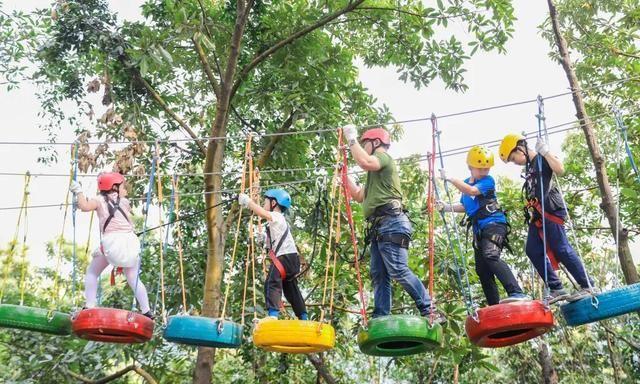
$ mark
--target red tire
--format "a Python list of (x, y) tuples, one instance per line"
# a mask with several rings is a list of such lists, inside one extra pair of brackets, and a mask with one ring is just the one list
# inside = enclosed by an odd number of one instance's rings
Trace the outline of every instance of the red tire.
[(142, 343), (150, 340), (153, 335), (154, 321), (145, 316), (132, 312), (120, 309), (104, 308), (93, 308), (80, 311), (72, 321), (72, 329), (74, 334), (83, 339), (103, 342), (133, 344), (134, 343)]
[(478, 320), (474, 319), (470, 316), (466, 319), (465, 328), (468, 336), (472, 343), (481, 347), (494, 348), (503, 347), (517, 344), (537, 337), (551, 330), (554, 326), (554, 320), (552, 312), (540, 301), (519, 302), (500, 304), (487, 307), (478, 310)]

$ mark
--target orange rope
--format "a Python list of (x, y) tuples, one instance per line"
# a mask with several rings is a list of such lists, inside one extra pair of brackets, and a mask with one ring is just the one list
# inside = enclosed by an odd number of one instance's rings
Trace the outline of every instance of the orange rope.
[(353, 219), (353, 215), (350, 202), (350, 198), (348, 190), (348, 174), (347, 149), (343, 142), (342, 130), (338, 130), (338, 139), (339, 147), (341, 148), (343, 157), (342, 174), (342, 189), (344, 194), (347, 219), (349, 224), (351, 235), (351, 240), (354, 252), (355, 262), (355, 266), (358, 283), (359, 294), (361, 302), (361, 313), (364, 327), (366, 328), (368, 324), (366, 310), (367, 304), (364, 296), (362, 278), (361, 278), (358, 248), (355, 231), (355, 225)]

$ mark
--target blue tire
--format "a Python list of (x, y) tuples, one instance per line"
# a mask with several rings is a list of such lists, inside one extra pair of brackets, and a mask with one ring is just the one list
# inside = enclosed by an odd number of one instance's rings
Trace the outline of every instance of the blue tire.
[(595, 298), (589, 297), (570, 303), (560, 306), (562, 314), (569, 326), (576, 326), (602, 320), (609, 318), (618, 316), (640, 310), (640, 283), (639, 283), (615, 289), (595, 295)]
[[(242, 340), (242, 326), (232, 321), (226, 321), (216, 318), (212, 318), (196, 316), (170, 316), (168, 320), (166, 327), (163, 333), (164, 339), (171, 342), (190, 345), (219, 348), (238, 348)], [(219, 325), (222, 320), (222, 328), (220, 329)]]

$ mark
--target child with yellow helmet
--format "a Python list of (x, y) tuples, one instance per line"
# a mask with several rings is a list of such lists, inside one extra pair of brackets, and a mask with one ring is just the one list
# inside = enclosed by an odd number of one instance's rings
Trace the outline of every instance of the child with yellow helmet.
[[(588, 296), (592, 293), (591, 283), (588, 278), (583, 264), (576, 252), (568, 241), (564, 226), (564, 221), (567, 215), (566, 208), (559, 190), (552, 180), (553, 174), (562, 175), (564, 171), (563, 163), (559, 158), (550, 152), (547, 143), (540, 139), (535, 145), (535, 149), (529, 148), (525, 136), (518, 134), (507, 134), (500, 144), (499, 151), (500, 158), (506, 163), (512, 162), (517, 165), (525, 166), (525, 183), (523, 189), (527, 203), (527, 220), (529, 224), (528, 235), (526, 245), (526, 253), (540, 275), (543, 279), (546, 271), (548, 285), (550, 289), (551, 303), (562, 300), (575, 301)], [(556, 266), (558, 262), (563, 264), (574, 279), (582, 288), (571, 296), (567, 293), (553, 267), (552, 261)], [(543, 241), (542, 207), (544, 203), (544, 224), (547, 249), (545, 253)], [(541, 176), (536, 164), (541, 160)], [(538, 184), (542, 178), (542, 185)], [(544, 195), (544, 202), (540, 199)]]
[[(438, 210), (466, 213), (468, 224), (473, 228), (473, 245), (475, 261), (475, 268), (478, 275), (486, 298), (489, 305), (528, 300), (530, 299), (523, 292), (510, 268), (500, 256), (503, 248), (508, 246), (507, 241), (508, 227), (506, 215), (499, 205), (495, 191), (495, 180), (489, 175), (490, 169), (494, 164), (493, 154), (484, 146), (473, 146), (467, 154), (467, 163), (471, 176), (464, 180), (448, 177), (443, 169), (439, 170), (441, 178), (451, 183), (462, 193), (460, 203), (451, 205), (438, 201)], [(509, 296), (501, 301), (495, 280), (496, 276)]]

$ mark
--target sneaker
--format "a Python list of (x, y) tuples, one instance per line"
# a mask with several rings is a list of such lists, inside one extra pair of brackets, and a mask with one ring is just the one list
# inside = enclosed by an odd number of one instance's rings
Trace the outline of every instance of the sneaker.
[(432, 316), (432, 312), (428, 312), (422, 315), (422, 317), (425, 317), (430, 323), (431, 324), (435, 325), (436, 324), (442, 324), (447, 322), (445, 315), (441, 312), (439, 310), (435, 309)]
[(559, 288), (561, 289), (551, 289), (550, 293), (550, 297), (549, 304), (552, 304), (557, 302), (566, 300), (570, 295), (564, 288)]
[(142, 315), (152, 320), (156, 319), (155, 318), (152, 312), (150, 311), (147, 312)]
[(566, 300), (569, 302), (574, 302), (591, 296), (595, 294), (595, 290), (592, 288), (583, 288), (579, 290), (570, 295)]
[(500, 304), (504, 304), (516, 302), (520, 302), (532, 300), (529, 296), (522, 293), (513, 293), (508, 296), (508, 297), (501, 300), (500, 299)]

